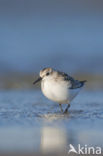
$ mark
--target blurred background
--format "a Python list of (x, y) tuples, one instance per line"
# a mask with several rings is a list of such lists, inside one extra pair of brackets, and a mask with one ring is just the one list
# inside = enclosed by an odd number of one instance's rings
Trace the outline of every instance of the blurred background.
[[(103, 69), (102, 71), (103, 63), (103, 2), (95, 0), (90, 1), (88, 0), (84, 1), (80, 1), (72, 0), (74, 1), (64, 0), (54, 0), (50, 1), (46, 0), (40, 1), (42, 0), (0, 0), (0, 64), (0, 88), (30, 88), (33, 86), (31, 84), (35, 75), (35, 74), (39, 73), (40, 69), (47, 67), (52, 67), (66, 72), (71, 75), (75, 76), (76, 78), (83, 79), (83, 78), (91, 81), (88, 86), (92, 84), (92, 87), (103, 87), (102, 78), (103, 80)], [(95, 81), (95, 83), (92, 82)]]
[[(2, 152), (15, 152), (34, 153), (38, 154), (41, 153), (52, 153), (59, 152), (59, 155), (67, 154), (69, 149), (69, 144), (75, 145), (76, 149), (78, 144), (84, 145), (85, 144), (92, 146), (103, 146), (103, 1), (101, 0), (59, 0), (0, 0), (0, 156)], [(38, 76), (40, 70), (45, 67), (52, 67), (58, 70), (66, 72), (76, 79), (83, 80), (87, 80), (85, 87), (73, 102), (67, 115), (61, 114), (58, 105), (47, 99), (40, 93), (40, 84), (36, 86), (33, 86), (33, 82)], [(67, 106), (63, 105), (63, 109)]]

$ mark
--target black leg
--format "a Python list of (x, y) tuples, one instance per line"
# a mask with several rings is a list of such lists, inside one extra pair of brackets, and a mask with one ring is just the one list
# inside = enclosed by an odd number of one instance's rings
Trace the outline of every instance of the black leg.
[(61, 111), (62, 113), (63, 111), (62, 106), (63, 105), (59, 104)]
[(67, 107), (64, 112), (65, 113), (67, 113), (70, 106), (70, 105), (69, 103)]

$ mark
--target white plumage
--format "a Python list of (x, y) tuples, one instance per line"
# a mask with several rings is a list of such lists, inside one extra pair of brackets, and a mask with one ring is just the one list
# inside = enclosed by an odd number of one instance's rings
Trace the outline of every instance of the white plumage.
[[(61, 104), (66, 104), (67, 102), (68, 106), (65, 111), (66, 113), (70, 105), (70, 103), (73, 99), (79, 92), (80, 90), (83, 86), (85, 81), (81, 81), (75, 80), (70, 76), (65, 73), (57, 71), (51, 68), (44, 68), (44, 69), (40, 71), (40, 77), (36, 82), (35, 80), (34, 84), (40, 80), (41, 80), (41, 89), (44, 95), (49, 99), (58, 103), (59, 103), (59, 104), (61, 108)], [(62, 108), (61, 109), (62, 111)]]

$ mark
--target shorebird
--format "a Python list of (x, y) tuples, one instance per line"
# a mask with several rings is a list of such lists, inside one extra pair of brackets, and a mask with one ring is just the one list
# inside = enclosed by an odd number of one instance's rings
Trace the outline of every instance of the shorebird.
[(63, 72), (58, 71), (52, 68), (44, 68), (44, 69), (40, 71), (40, 76), (37, 80), (32, 83), (35, 84), (40, 81), (41, 81), (41, 89), (44, 95), (49, 99), (53, 101), (58, 103), (60, 107), (61, 111), (62, 112), (63, 112), (62, 105), (63, 104), (68, 104), (64, 112), (65, 113), (69, 112), (68, 111), (69, 106), (70, 108), (70, 103), (79, 92), (80, 90), (84, 85), (86, 81), (87, 80), (82, 81), (76, 80), (67, 74)]

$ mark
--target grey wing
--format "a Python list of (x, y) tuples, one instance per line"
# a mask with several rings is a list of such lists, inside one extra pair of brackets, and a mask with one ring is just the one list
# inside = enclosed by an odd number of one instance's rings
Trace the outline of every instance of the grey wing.
[(70, 86), (69, 84), (69, 89), (74, 89), (83, 87), (83, 86), (86, 81), (87, 80), (82, 81), (76, 80), (67, 74), (63, 72), (59, 72), (59, 74), (63, 76), (64, 80), (64, 81), (68, 81), (70, 85), (71, 84)]
[(58, 71), (58, 73), (62, 76), (64, 81), (74, 81), (74, 79), (72, 77), (67, 74), (63, 72)]
[(82, 81), (76, 80), (74, 80), (70, 83), (72, 84), (70, 88), (70, 89), (74, 89), (83, 87), (85, 82), (86, 82), (86, 80)]

